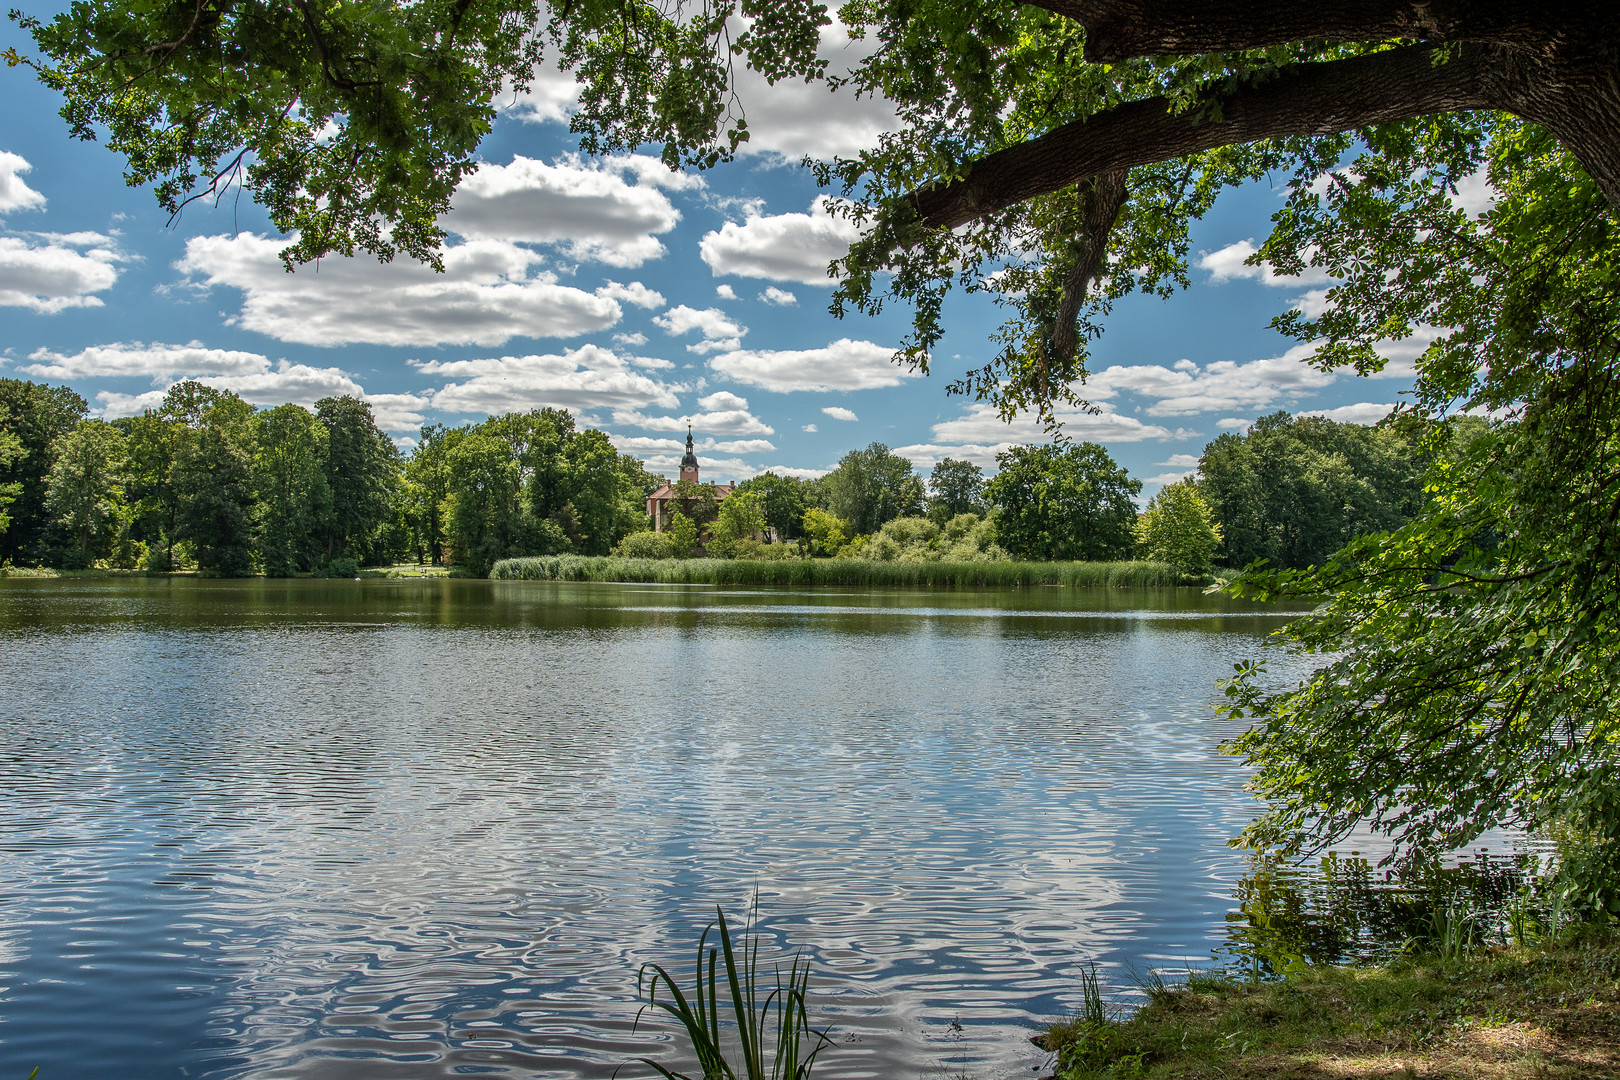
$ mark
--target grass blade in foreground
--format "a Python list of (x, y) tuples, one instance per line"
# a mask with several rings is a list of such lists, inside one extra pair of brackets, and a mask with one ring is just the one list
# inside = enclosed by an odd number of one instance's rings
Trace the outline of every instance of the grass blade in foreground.
[[(658, 1008), (678, 1020), (690, 1039), (702, 1073), (698, 1078), (675, 1072), (648, 1057), (639, 1059), (668, 1080), (807, 1080), (818, 1055), (830, 1042), (825, 1033), (811, 1028), (805, 1003), (810, 964), (796, 954), (785, 979), (777, 967), (774, 988), (760, 1001), (759, 938), (745, 933), (735, 949), (723, 911), (717, 908), (718, 946), (709, 945), (708, 939), (716, 924), (709, 925), (701, 935), (690, 997), (683, 991), (671, 973), (661, 965), (645, 964), (638, 976), (638, 991), (647, 994), (646, 1008)], [(737, 1036), (740, 1071), (726, 1055), (721, 1036), (719, 991), (719, 965), (723, 962)], [(774, 1052), (767, 1056), (765, 1036), (774, 1022), (775, 1029)], [(801, 1058), (806, 1039), (813, 1039), (814, 1047)]]

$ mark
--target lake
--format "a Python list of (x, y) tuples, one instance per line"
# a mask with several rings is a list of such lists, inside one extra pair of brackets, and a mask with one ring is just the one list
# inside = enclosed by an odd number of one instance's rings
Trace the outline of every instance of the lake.
[(1134, 972), (1209, 958), (1244, 861), (1224, 845), (1253, 814), (1241, 767), (1215, 750), (1238, 726), (1213, 716), (1219, 680), (1281, 622), (1278, 614), (1189, 590), (796, 591), (462, 580), (268, 581), (0, 579), (0, 1080), (106, 1077), (397, 1080), (475, 1075), (605, 1078), (636, 1056), (688, 1067), (672, 1029), (649, 1012), (637, 1027), (637, 969), (654, 961), (686, 973), (716, 905), (742, 918), (756, 899), (767, 957), (803, 952), (813, 964), (811, 1012), (835, 1040), (815, 1069), (824, 1077), (1037, 1076), (1048, 1060), (1026, 1039), (1079, 1002), (1079, 973), (1095, 961), (1107, 986), (1128, 989)]

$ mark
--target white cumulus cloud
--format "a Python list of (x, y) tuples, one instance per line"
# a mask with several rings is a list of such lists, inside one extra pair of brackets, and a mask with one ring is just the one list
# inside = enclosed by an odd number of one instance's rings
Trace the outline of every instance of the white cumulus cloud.
[(594, 409), (631, 410), (652, 406), (678, 408), (679, 398), (668, 386), (632, 368), (627, 360), (606, 349), (590, 344), (559, 354), (492, 357), (453, 361), (412, 361), (413, 366), (424, 375), (454, 379), (432, 393), (432, 407), (445, 412), (461, 414), (494, 414), (550, 406), (581, 412)]
[(1294, 288), (1333, 284), (1338, 280), (1321, 268), (1308, 266), (1301, 275), (1276, 276), (1270, 263), (1249, 264), (1248, 260), (1257, 253), (1258, 249), (1250, 238), (1213, 251), (1201, 252), (1197, 265), (1210, 273), (1212, 283), (1219, 284), (1234, 280), (1249, 279), (1276, 287)]
[[(981, 446), (1043, 443), (1051, 440), (1035, 417), (1022, 414), (1009, 423), (1002, 420), (995, 406), (986, 402), (975, 402), (967, 407), (962, 416), (933, 425), (932, 433), (937, 444), (971, 444)], [(1094, 414), (1072, 409), (1059, 409), (1057, 415), (1063, 426), (1063, 433), (1073, 439), (1103, 443), (1194, 438), (1197, 432), (1180, 429), (1172, 430), (1114, 412), (1108, 403), (1098, 403), (1099, 412)]]
[(830, 261), (845, 255), (860, 234), (854, 223), (829, 212), (833, 200), (822, 194), (814, 199), (808, 212), (774, 215), (752, 214), (742, 223), (728, 222), (719, 230), (705, 234), (700, 241), (700, 255), (716, 277), (729, 274), (831, 287), (835, 280), (827, 274)]
[(834, 406), (830, 406), (821, 408), (822, 413), (836, 420), (852, 422), (858, 421), (858, 417), (853, 411), (846, 408)]
[(775, 430), (750, 412), (747, 399), (722, 391), (697, 399), (699, 411), (679, 416), (646, 415), (638, 410), (615, 411), (614, 422), (622, 426), (634, 426), (655, 431), (684, 431), (688, 426), (707, 435), (722, 435), (741, 436), (774, 434)]
[[(894, 106), (883, 98), (857, 97), (852, 89), (830, 90), (824, 82), (780, 81), (774, 86), (739, 62), (733, 89), (748, 121), (751, 138), (738, 149), (743, 156), (767, 156), (795, 163), (806, 156), (824, 159), (854, 155), (877, 144), (880, 135), (899, 126)], [(571, 73), (561, 72), (549, 61), (536, 72), (530, 89), (522, 94), (508, 94), (498, 103), (509, 115), (524, 121), (565, 123), (578, 108), (579, 87)], [(875, 40), (851, 41), (847, 29), (837, 22), (822, 28), (818, 54), (835, 74), (849, 71), (876, 48)], [(735, 23), (732, 32), (740, 32), (744, 24)]]
[(68, 355), (41, 348), (30, 354), (31, 363), (20, 368), (23, 372), (44, 378), (61, 379), (127, 377), (149, 378), (155, 382), (183, 377), (238, 376), (269, 371), (271, 366), (269, 358), (259, 353), (209, 348), (196, 340), (185, 345), (131, 342), (87, 347), (76, 354)]
[[(656, 183), (657, 175), (636, 160), (614, 159), (588, 163), (574, 158), (550, 164), (517, 155), (509, 165), (485, 164), (462, 183), (440, 225), (466, 238), (555, 245), (575, 259), (633, 268), (666, 253), (657, 236), (673, 230), (682, 217)], [(652, 183), (628, 183), (621, 173), (654, 178)], [(648, 158), (654, 168), (668, 175), (661, 162)]]
[(573, 113), (578, 109), (579, 86), (572, 73), (559, 70), (553, 62), (547, 61), (533, 73), (528, 89), (519, 94), (509, 90), (497, 100), (497, 107), (507, 115), (519, 120), (534, 123), (554, 122), (566, 124)]
[[(740, 70), (735, 88), (749, 122), (751, 139), (739, 149), (742, 154), (768, 155), (793, 163), (807, 156), (819, 159), (849, 157), (876, 146), (882, 133), (898, 129), (899, 123), (894, 105), (882, 97), (857, 97), (850, 87), (832, 92), (825, 83), (782, 80), (773, 86), (752, 70)], [(826, 61), (831, 73), (844, 73), (856, 66), (877, 48), (875, 39), (851, 40), (846, 27), (836, 21), (822, 29), (817, 56)]]
[(15, 210), (41, 209), (46, 203), (45, 195), (31, 188), (19, 175), (31, 171), (32, 167), (28, 161), (19, 155), (8, 151), (0, 151), (0, 215)]
[(70, 308), (103, 306), (103, 301), (93, 294), (112, 288), (118, 278), (117, 264), (127, 258), (116, 246), (112, 238), (97, 233), (41, 234), (22, 236), (0, 236), (0, 306), (24, 307), (42, 314), (54, 314)]
[(623, 313), (617, 301), (558, 284), (551, 274), (530, 272), (540, 255), (503, 241), (471, 240), (444, 250), (444, 274), (404, 258), (384, 265), (368, 257), (327, 259), (286, 274), (277, 255), (285, 241), (248, 233), (194, 237), (177, 267), (209, 287), (232, 287), (243, 292), (242, 311), (230, 322), (284, 341), (317, 345), (360, 343), (425, 346), (443, 344), (499, 345), (513, 337), (568, 337), (605, 329), (617, 323)]
[(795, 293), (772, 286), (765, 289), (758, 297), (760, 301), (776, 306), (795, 306), (799, 302)]
[(1301, 344), (1280, 356), (1243, 363), (1216, 360), (1203, 367), (1185, 358), (1171, 366), (1153, 365), (1111, 366), (1089, 377), (1085, 391), (1096, 400), (1106, 400), (1123, 391), (1155, 400), (1146, 412), (1155, 417), (1191, 415), (1209, 411), (1229, 412), (1246, 408), (1264, 408), (1276, 399), (1305, 397), (1334, 382), (1337, 375), (1316, 370), (1303, 361), (1315, 351), (1313, 346)]
[(741, 337), (747, 333), (746, 329), (717, 308), (696, 309), (685, 305), (679, 305), (653, 318), (653, 323), (672, 336), (681, 336), (695, 330), (701, 334), (703, 341), (686, 346), (687, 350), (698, 354), (739, 348)]
[(844, 338), (821, 348), (800, 350), (738, 350), (711, 357), (709, 367), (732, 380), (775, 392), (810, 391), (850, 391), (894, 386), (920, 374), (892, 363), (893, 350), (868, 341)]
[(626, 285), (609, 279), (605, 285), (595, 289), (595, 295), (604, 298), (624, 301), (643, 308), (652, 309), (663, 307), (666, 301), (662, 294), (638, 281)]
[(1373, 425), (1387, 417), (1397, 407), (1392, 403), (1380, 403), (1362, 402), (1329, 409), (1302, 411), (1301, 416), (1323, 417), (1337, 422)]

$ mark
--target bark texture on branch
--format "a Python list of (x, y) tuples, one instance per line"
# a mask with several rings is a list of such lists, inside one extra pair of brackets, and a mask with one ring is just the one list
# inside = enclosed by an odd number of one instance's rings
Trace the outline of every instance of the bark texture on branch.
[(1163, 98), (1128, 103), (979, 159), (959, 179), (917, 190), (909, 200), (926, 227), (951, 228), (1098, 174), (1163, 161), (1216, 148), (1276, 137), (1324, 135), (1439, 113), (1483, 109), (1503, 111), (1545, 126), (1576, 156), (1620, 216), (1620, 0), (1332, 0), (1312, 5), (1288, 0), (1033, 0), (1040, 6), (1076, 19), (1086, 27), (1088, 59), (1234, 50), (1295, 41), (1380, 41), (1391, 37), (1424, 38), (1426, 42), (1350, 59), (1310, 62), (1283, 68), (1273, 79), (1210, 98), (1203, 106), (1174, 116)]
[(1481, 89), (1486, 54), (1479, 47), (1463, 47), (1446, 63), (1436, 65), (1434, 47), (1412, 46), (1362, 57), (1286, 68), (1271, 80), (1209, 101), (1208, 107), (1173, 115), (1168, 100), (1157, 98), (1128, 103), (987, 156), (972, 164), (961, 179), (921, 189), (911, 196), (912, 205), (927, 228), (953, 228), (1100, 173), (1154, 163), (1224, 146), (1283, 136), (1327, 135), (1377, 123), (1443, 112), (1493, 107)]
[(1332, 0), (1315, 4), (1289, 0), (1027, 0), (1034, 5), (1077, 21), (1086, 28), (1085, 58), (1090, 62), (1115, 63), (1128, 58), (1245, 50), (1292, 42), (1373, 42), (1399, 37), (1436, 42), (1550, 43), (1559, 39), (1569, 28), (1594, 30), (1615, 20), (1615, 0), (1358, 0)]
[(1047, 342), (1048, 359), (1039, 374), (1049, 391), (1054, 379), (1054, 368), (1063, 373), (1063, 382), (1072, 377), (1071, 364), (1078, 351), (1077, 319), (1091, 284), (1103, 275), (1106, 265), (1108, 239), (1127, 199), (1126, 169), (1103, 172), (1080, 188), (1082, 228), (1071, 242), (1073, 262), (1064, 277), (1059, 306)]

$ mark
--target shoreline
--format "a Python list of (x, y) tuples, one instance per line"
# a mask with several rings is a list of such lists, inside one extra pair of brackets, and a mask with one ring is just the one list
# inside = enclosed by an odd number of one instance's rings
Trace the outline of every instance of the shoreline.
[(1483, 948), (1458, 958), (1413, 955), (1380, 965), (1314, 965), (1275, 981), (1242, 981), (1222, 972), (1190, 971), (1184, 981), (1172, 985), (1150, 976), (1143, 988), (1148, 1001), (1132, 1015), (1079, 1018), (1055, 1024), (1031, 1041), (1055, 1055), (1052, 1075), (1059, 1080), (1280, 1080), (1296, 1078), (1421, 1078), (1429, 1080), (1620, 1077), (1620, 931), (1587, 925), (1532, 945)]
[[(615, 556), (529, 556), (496, 562), (486, 581), (554, 581), (686, 585), (886, 587), (917, 587), (942, 589), (1043, 588), (1204, 588), (1216, 579), (1209, 575), (1183, 575), (1167, 564), (1142, 561), (1096, 562), (893, 562), (853, 559), (730, 560), (726, 559), (631, 559)], [(190, 570), (164, 571), (110, 568), (75, 569), (0, 567), (0, 578), (37, 579), (197, 578), (227, 580), (221, 576)], [(474, 577), (459, 573), (455, 567), (408, 564), (360, 568), (353, 579)], [(346, 580), (350, 575), (302, 574), (284, 578), (252, 573), (238, 580)]]

